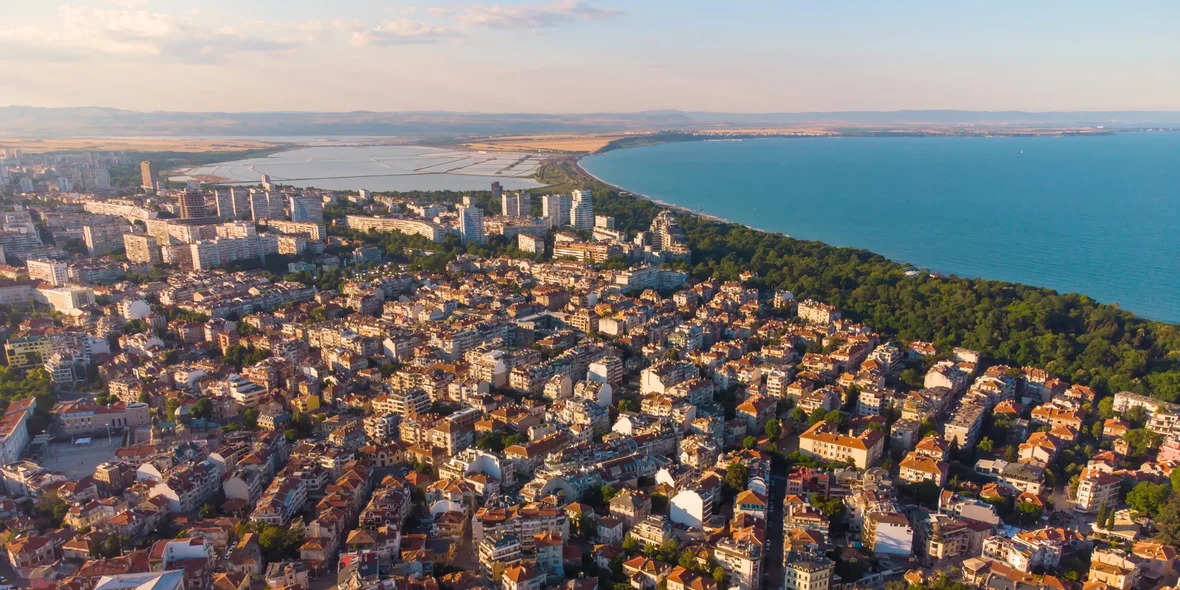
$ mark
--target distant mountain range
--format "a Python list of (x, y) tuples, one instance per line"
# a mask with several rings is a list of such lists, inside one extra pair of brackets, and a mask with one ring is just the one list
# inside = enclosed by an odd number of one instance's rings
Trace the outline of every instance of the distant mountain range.
[(991, 127), (1077, 127), (1101, 125), (1110, 128), (1180, 127), (1180, 112), (1158, 111), (1055, 112), (924, 110), (880, 112), (866, 111), (743, 114), (733, 113), (691, 112), (670, 110), (627, 113), (544, 114), (511, 113), (497, 114), (432, 111), (410, 112), (282, 112), (204, 113), (159, 111), (145, 112), (96, 107), (54, 108), (12, 106), (0, 108), (0, 137), (170, 137), (395, 136), (431, 137), (436, 136), (550, 133), (582, 133), (614, 131), (819, 126), (832, 128), (984, 126)]

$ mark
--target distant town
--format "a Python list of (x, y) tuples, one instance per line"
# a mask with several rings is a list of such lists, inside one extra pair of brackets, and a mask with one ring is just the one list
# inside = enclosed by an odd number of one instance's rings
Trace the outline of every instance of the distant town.
[[(596, 188), (513, 192), (495, 183), (470, 195), (297, 189), (263, 175), (250, 187), (163, 182), (160, 162), (92, 152), (27, 155), (9, 148), (0, 152), (0, 319), (6, 366), (0, 368), (0, 507), (7, 564), (0, 564), (0, 588), (83, 590), (476, 590), (846, 590), (876, 588), (1153, 589), (1175, 585), (1180, 516), (1170, 498), (1180, 473), (1180, 406), (1127, 391), (1105, 396), (1032, 366), (1007, 366), (974, 350), (887, 338), (827, 302), (754, 287), (752, 271), (733, 281), (703, 280), (686, 271), (694, 252), (677, 211), (663, 210), (638, 231), (595, 208)], [(136, 166), (138, 187), (121, 186), (111, 171)]]

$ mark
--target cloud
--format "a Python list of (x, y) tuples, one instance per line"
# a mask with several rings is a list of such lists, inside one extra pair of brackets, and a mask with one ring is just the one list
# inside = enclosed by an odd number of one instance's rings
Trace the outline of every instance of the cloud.
[(303, 44), (296, 30), (286, 31), (279, 27), (252, 27), (249, 32), (228, 26), (214, 26), (201, 20), (199, 12), (195, 11), (182, 15), (136, 9), (107, 9), (66, 4), (58, 7), (58, 21), (49, 27), (25, 26), (0, 30), (0, 42), (25, 48), (79, 54), (97, 52), (106, 54), (156, 56), (191, 62), (211, 61), (229, 54), (245, 52), (276, 52), (292, 50)]
[(405, 19), (392, 19), (384, 21), (380, 26), (369, 29), (355, 29), (351, 31), (350, 43), (355, 46), (434, 42), (450, 37), (456, 36), (456, 32), (442, 26), (430, 23)]
[(571, 23), (598, 21), (606, 20), (620, 16), (622, 12), (618, 10), (597, 8), (579, 0), (559, 0), (550, 3), (534, 5), (525, 5), (475, 4), (459, 10), (454, 19), (462, 26), (468, 28), (530, 29), (548, 28)]

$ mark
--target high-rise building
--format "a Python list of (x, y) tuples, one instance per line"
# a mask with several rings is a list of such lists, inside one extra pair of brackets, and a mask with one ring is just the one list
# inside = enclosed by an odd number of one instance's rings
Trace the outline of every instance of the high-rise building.
[(124, 247), (128, 261), (135, 263), (140, 263), (157, 264), (161, 262), (161, 250), (155, 238), (147, 235), (125, 234), (123, 236)]
[(242, 187), (231, 187), (229, 190), (233, 213), (233, 219), (243, 220), (252, 218), (252, 214), (250, 193), (249, 189)]
[(291, 221), (298, 222), (319, 224), (323, 222), (323, 204), (321, 199), (317, 197), (307, 196), (291, 196), (289, 200), (290, 216)]
[(10, 174), (6, 166), (0, 163), (0, 186), (8, 185), (11, 181)]
[(204, 195), (199, 191), (187, 190), (179, 194), (179, 201), (180, 217), (183, 219), (195, 219), (207, 217), (205, 199)]
[(491, 184), (492, 199), (498, 199), (502, 197), (503, 193), (503, 189), (502, 184), (498, 181), (493, 181)]
[(572, 197), (572, 201), (571, 220), (570, 225), (579, 230), (591, 230), (594, 226), (594, 216), (591, 195), (591, 191), (587, 190), (574, 190)]
[(111, 189), (111, 182), (109, 172), (106, 167), (99, 166), (94, 169), (95, 187), (100, 190)]
[(481, 209), (472, 206), (460, 205), (457, 209), (459, 217), (459, 230), (463, 244), (469, 243), (484, 244), (483, 213)]
[(572, 201), (570, 195), (545, 195), (542, 200), (543, 212), (543, 216), (548, 222), (550, 227), (559, 227), (569, 225)]
[(140, 163), (141, 177), (141, 186), (146, 190), (154, 191), (158, 190), (158, 170), (156, 164), (149, 160), (145, 160)]
[(235, 219), (232, 189), (225, 189), (214, 189), (214, 201), (216, 209), (217, 217), (223, 220), (231, 220)]
[(273, 194), (268, 191), (255, 191), (250, 193), (251, 219), (258, 221), (262, 219), (282, 219), (285, 217), (282, 197), (277, 194)]
[(57, 286), (65, 284), (68, 280), (68, 266), (65, 262), (48, 259), (30, 259), (25, 262), (30, 280), (36, 280), (45, 282)]
[(502, 215), (510, 217), (526, 218), (531, 216), (531, 198), (529, 194), (525, 193), (512, 193), (510, 194), (504, 194), (501, 199), (502, 207)]
[(35, 189), (34, 183), (32, 178), (26, 176), (21, 178), (19, 182), (21, 191), (27, 193), (32, 193)]
[(69, 178), (65, 177), (58, 177), (57, 182), (58, 192), (66, 192), (72, 190), (72, 184)]

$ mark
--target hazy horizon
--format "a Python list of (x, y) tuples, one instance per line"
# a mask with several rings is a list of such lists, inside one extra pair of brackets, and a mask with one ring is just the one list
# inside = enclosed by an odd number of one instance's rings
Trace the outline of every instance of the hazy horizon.
[(100, 107), (142, 111), (251, 113), (294, 112), (630, 113), (669, 110), (742, 114), (922, 110), (1058, 112), (1180, 111), (1180, 37), (1174, 34), (1180, 5), (1158, 0), (1115, 6), (1098, 2), (989, 3), (985, 9), (928, 0), (894, 3), (851, 1), (817, 5), (762, 1), (717, 5), (705, 2), (594, 0), (512, 0), (502, 3), (438, 0), (394, 4), (371, 0), (327, 4), (310, 0), (231, 2), (227, 0), (78, 0), (7, 5), (0, 31), (0, 59), (5, 69), (0, 96), (8, 104), (48, 107)]

